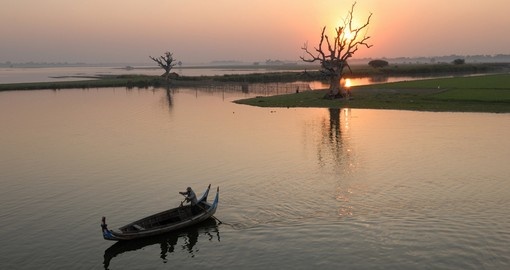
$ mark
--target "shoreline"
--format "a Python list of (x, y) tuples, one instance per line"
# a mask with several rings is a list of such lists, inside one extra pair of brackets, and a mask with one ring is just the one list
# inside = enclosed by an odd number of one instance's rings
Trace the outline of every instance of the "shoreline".
[(258, 97), (238, 100), (234, 103), (262, 107), (278, 107), (289, 108), (293, 107), (326, 108), (350, 108), (423, 111), (440, 112), (476, 112), (499, 113), (510, 113), (510, 74), (493, 74), (479, 76), (433, 79), (389, 83), (352, 87), (352, 99), (323, 99), (328, 90), (307, 91), (298, 93), (264, 97)]
[[(448, 112), (477, 112), (510, 113), (510, 74), (505, 66), (501, 74), (489, 73), (474, 73), (464, 74), (464, 67), (456, 72), (442, 72), (442, 76), (455, 76), (448, 78), (439, 78), (376, 84), (352, 87), (353, 98), (349, 100), (334, 99), (330, 100), (323, 98), (327, 90), (309, 90), (296, 93), (272, 96), (258, 97), (233, 101), (237, 103), (261, 107), (302, 107), (347, 108), (385, 109)], [(237, 85), (245, 86), (254, 83), (290, 83), (298, 81), (317, 81), (321, 79), (319, 72), (295, 72), (284, 71), (280, 72), (226, 75), (204, 76), (184, 76), (175, 78), (168, 82), (160, 76), (146, 75), (108, 75), (86, 76), (72, 76), (82, 80), (47, 82), (0, 84), (0, 91), (47, 90), (78, 89), (120, 87), (146, 89), (150, 87), (170, 89), (176, 87), (217, 87)], [(389, 72), (389, 76), (417, 75), (416, 69), (408, 67), (397, 72)], [(348, 77), (354, 77), (365, 73), (366, 69), (361, 68)], [(370, 76), (376, 76), (380, 75), (381, 70), (370, 69)], [(443, 68), (452, 68), (451, 64)], [(433, 76), (430, 72), (424, 75)], [(464, 77), (454, 77), (460, 75)]]
[[(33, 82), (0, 83), (0, 91), (49, 89), (89, 88), (104, 87), (138, 87), (143, 88), (150, 87), (173, 86), (177, 87), (219, 85), (226, 83), (264, 83), (306, 81), (324, 81), (324, 77), (318, 70), (319, 66), (303, 65), (290, 65), (264, 66), (224, 66), (216, 68), (237, 71), (248, 69), (264, 69), (269, 72), (234, 74), (227, 73), (220, 75), (178, 76), (172, 79), (170, 84), (158, 75), (136, 74), (109, 74), (73, 75), (52, 75), (57, 78), (67, 77), (73, 80), (65, 80)], [(369, 77), (383, 80), (388, 77), (429, 77), (452, 76), (464, 76), (474, 74), (487, 74), (510, 71), (510, 63), (474, 63), (459, 65), (442, 63), (438, 64), (396, 64), (381, 68), (373, 68), (368, 65), (352, 65), (352, 72), (344, 74), (346, 78), (364, 78)]]

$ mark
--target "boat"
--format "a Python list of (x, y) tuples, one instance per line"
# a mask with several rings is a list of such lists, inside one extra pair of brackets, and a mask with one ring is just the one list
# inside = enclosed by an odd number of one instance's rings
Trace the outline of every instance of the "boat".
[(107, 229), (106, 220), (105, 216), (101, 225), (104, 239), (116, 241), (137, 239), (152, 236), (158, 235), (170, 232), (200, 223), (210, 218), (213, 218), (218, 206), (219, 196), (219, 186), (214, 199), (212, 203), (207, 202), (207, 198), (210, 190), (211, 185), (210, 184), (195, 206), (188, 205), (184, 206), (182, 204), (178, 207), (154, 214), (130, 223), (117, 229)]

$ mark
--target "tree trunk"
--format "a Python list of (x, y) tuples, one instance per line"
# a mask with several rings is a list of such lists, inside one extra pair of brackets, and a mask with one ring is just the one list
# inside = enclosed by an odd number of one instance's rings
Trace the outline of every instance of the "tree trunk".
[(168, 69), (165, 69), (165, 73), (161, 75), (163, 76), (161, 77), (164, 77), (166, 81), (169, 81), (170, 69), (166, 70)]
[(331, 76), (330, 77), (330, 83), (329, 92), (328, 94), (329, 98), (342, 98), (347, 97), (347, 93), (345, 89), (341, 87), (340, 81), (342, 77), (342, 75), (340, 74), (335, 74)]
[(330, 77), (330, 84), (329, 91), (329, 95), (333, 98), (337, 97), (340, 91), (340, 76), (339, 76), (335, 74)]

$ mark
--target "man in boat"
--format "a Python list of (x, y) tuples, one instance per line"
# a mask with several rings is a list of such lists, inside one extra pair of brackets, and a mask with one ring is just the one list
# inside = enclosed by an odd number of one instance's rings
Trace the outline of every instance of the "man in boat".
[(178, 192), (182, 195), (185, 196), (185, 201), (191, 203), (191, 206), (193, 206), (197, 205), (198, 201), (197, 200), (196, 194), (194, 192), (191, 187), (187, 187), (186, 191), (184, 192)]

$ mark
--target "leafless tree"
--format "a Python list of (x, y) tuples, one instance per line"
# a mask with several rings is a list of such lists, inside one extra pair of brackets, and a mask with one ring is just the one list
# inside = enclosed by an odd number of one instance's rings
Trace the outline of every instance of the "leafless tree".
[(173, 53), (167, 51), (163, 56), (160, 56), (156, 58), (151, 56), (149, 56), (152, 60), (156, 62), (159, 66), (165, 70), (165, 72), (162, 76), (166, 78), (167, 81), (169, 78), (170, 73), (171, 69), (178, 64), (173, 62), (177, 61), (173, 58)]
[(326, 26), (323, 27), (319, 44), (312, 51), (308, 47), (308, 43), (305, 43), (302, 49), (306, 55), (299, 57), (306, 62), (319, 62), (321, 66), (321, 71), (325, 76), (329, 78), (330, 84), (328, 98), (343, 97), (348, 98), (348, 93), (346, 89), (341, 87), (340, 82), (343, 76), (345, 66), (352, 72), (347, 60), (356, 53), (361, 45), (369, 48), (373, 46), (367, 43), (369, 38), (366, 34), (372, 14), (371, 12), (364, 24), (357, 28), (353, 26), (353, 14), (356, 3), (354, 3), (343, 22), (343, 25), (335, 28), (335, 37), (331, 41), (326, 32)]

